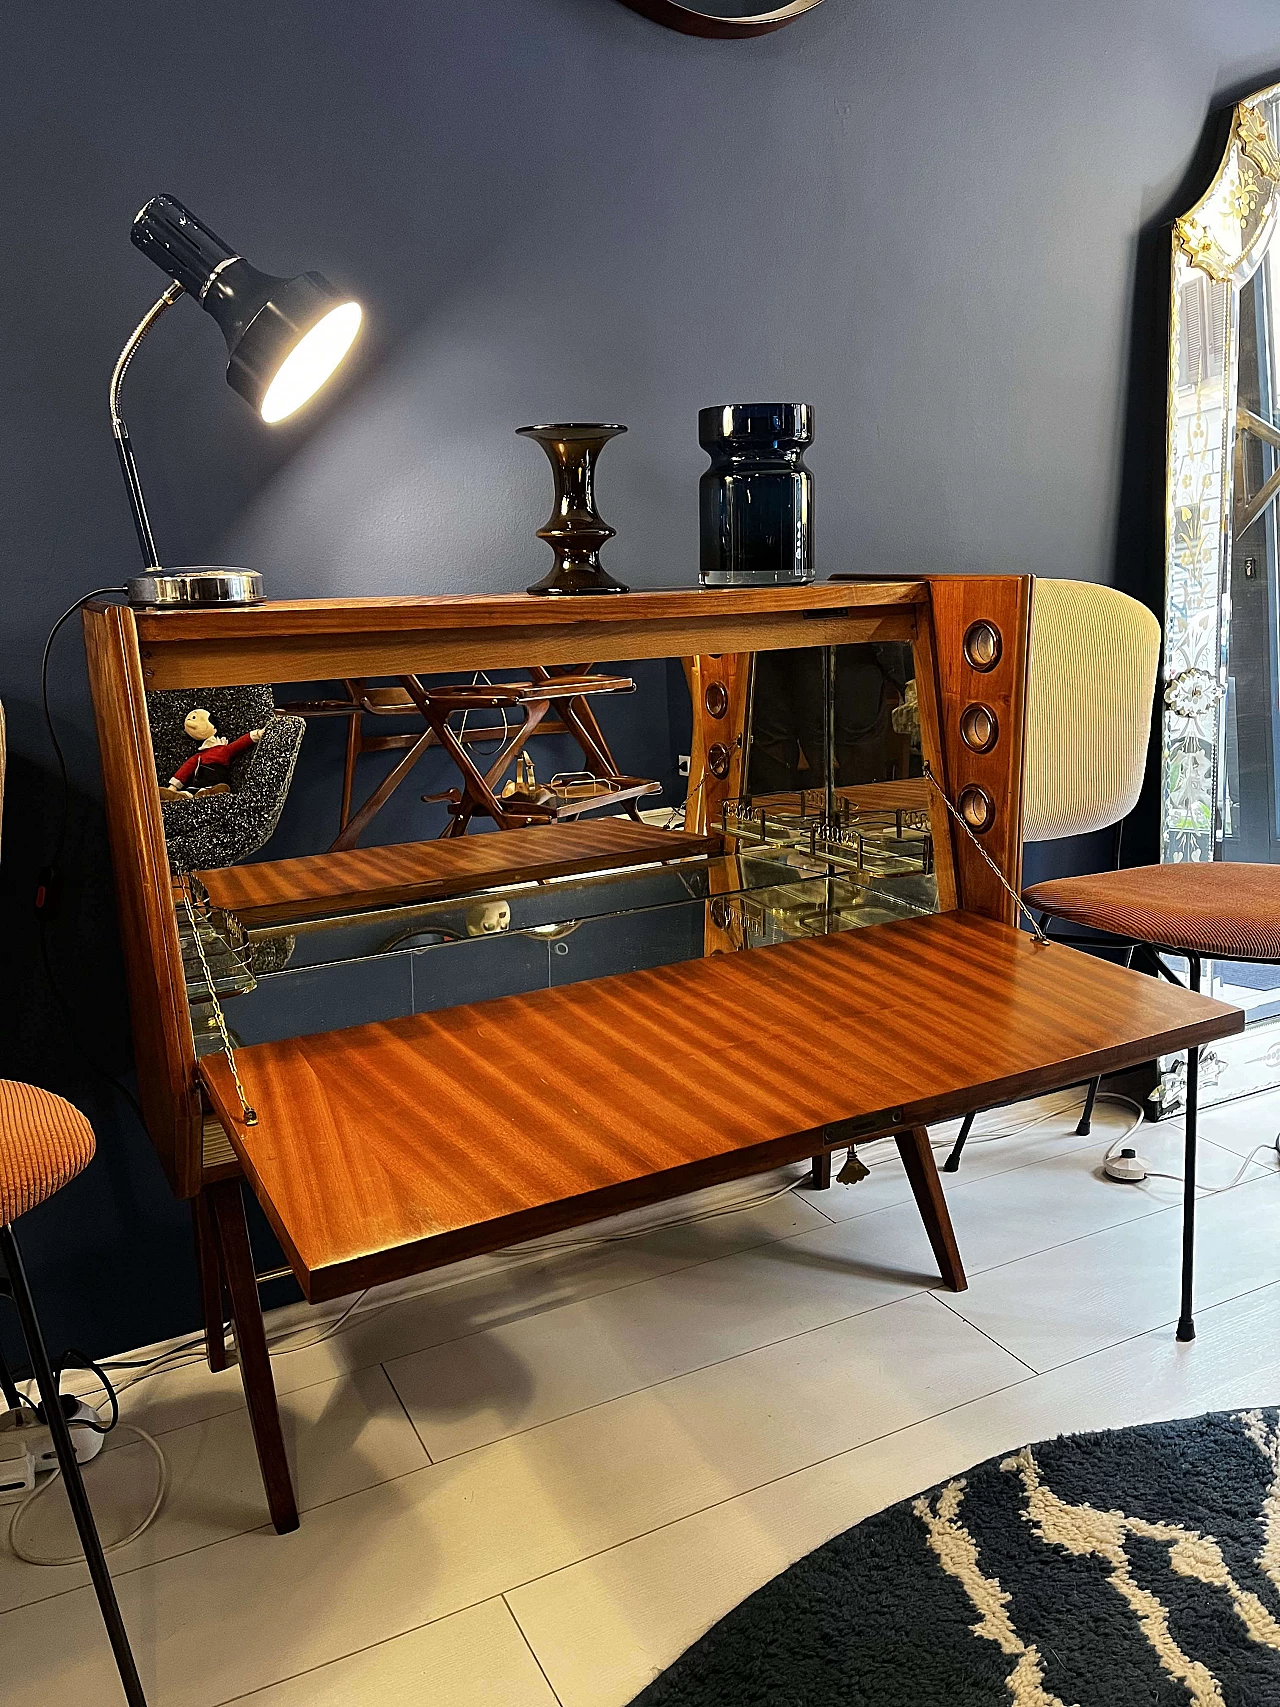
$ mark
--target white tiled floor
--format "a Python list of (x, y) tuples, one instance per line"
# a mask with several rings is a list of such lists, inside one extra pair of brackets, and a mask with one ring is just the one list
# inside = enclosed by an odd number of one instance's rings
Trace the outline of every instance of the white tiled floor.
[[(282, 1311), (270, 1330), (288, 1339), (274, 1361), (304, 1521), (284, 1539), (267, 1528), (236, 1371), (212, 1378), (199, 1362), (154, 1378), (125, 1394), (122, 1414), (160, 1439), (174, 1477), (163, 1515), (141, 1540), (111, 1555), (117, 1587), (153, 1707), (479, 1707), (619, 1707), (717, 1617), (796, 1557), (857, 1520), (995, 1452), (1051, 1434), (1280, 1400), (1280, 1179), (1264, 1155), (1234, 1191), (1213, 1195), (1280, 1126), (1280, 1094), (1211, 1110), (1202, 1123), (1198, 1341), (1174, 1343), (1180, 1215), (1176, 1182), (1121, 1187), (1100, 1176), (1101, 1153), (1128, 1116), (1102, 1105), (1091, 1139), (1077, 1138), (1063, 1095), (983, 1119), (975, 1137), (1057, 1110), (1049, 1120), (970, 1150), (960, 1174), (943, 1178), (972, 1284), (963, 1296), (943, 1292), (892, 1146), (860, 1186), (796, 1193), (685, 1226), (565, 1248), (565, 1240), (465, 1265), (370, 1298), (339, 1334), (317, 1341), (335, 1312)], [(84, 1568), (35, 1568), (0, 1550), (0, 1675), (8, 1707), (120, 1700)], [(154, 1491), (155, 1462), (143, 1447), (120, 1441), (88, 1470), (89, 1488), (107, 1538), (136, 1523)], [(773, 1176), (575, 1234), (624, 1232), (760, 1196), (794, 1176)], [(29, 1511), (22, 1533), (29, 1548), (69, 1552), (74, 1537), (60, 1489)], [(1144, 1126), (1134, 1140), (1154, 1168), (1180, 1172), (1181, 1132)]]

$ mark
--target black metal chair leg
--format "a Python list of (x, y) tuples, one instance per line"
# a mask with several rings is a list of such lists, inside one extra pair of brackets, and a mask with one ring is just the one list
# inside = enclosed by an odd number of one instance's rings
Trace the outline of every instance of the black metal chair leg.
[(1091, 1131), (1091, 1124), (1094, 1107), (1101, 1081), (1100, 1077), (1096, 1077), (1089, 1082), (1084, 1108), (1076, 1129), (1076, 1135), (1081, 1136), (1089, 1135)]
[[(1176, 1336), (1179, 1342), (1189, 1342), (1195, 1338), (1193, 1311), (1194, 1252), (1196, 1185), (1198, 1092), (1198, 1048), (1192, 1045), (1187, 1052), (1184, 1181), (1181, 1300)], [(1201, 967), (1198, 957), (1189, 956), (1191, 989), (1199, 991)]]
[(976, 1116), (974, 1111), (965, 1116), (956, 1141), (943, 1166), (943, 1171), (954, 1173), (958, 1170), (961, 1156), (970, 1133)]
[(10, 1226), (0, 1227), (0, 1248), (30, 1356), (46, 1422), (49, 1426), (74, 1518), (129, 1707), (147, 1707), (146, 1702), (81, 1474), (68, 1424), (61, 1406), (57, 1384), (49, 1361), (16, 1240)]

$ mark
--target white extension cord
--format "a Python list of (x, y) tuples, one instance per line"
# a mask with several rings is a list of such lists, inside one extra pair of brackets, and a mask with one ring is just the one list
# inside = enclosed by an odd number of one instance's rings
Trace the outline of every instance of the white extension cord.
[[(1125, 1183), (1139, 1185), (1150, 1179), (1162, 1179), (1180, 1183), (1184, 1183), (1184, 1176), (1152, 1169), (1126, 1142), (1136, 1128), (1132, 1128), (1109, 1146), (1103, 1157), (1103, 1168), (1107, 1177)], [(1258, 1156), (1269, 1152), (1277, 1157), (1277, 1168), (1280, 1168), (1280, 1133), (1275, 1139), (1256, 1146), (1244, 1159), (1232, 1180), (1221, 1187), (1198, 1187), (1207, 1196), (1215, 1196), (1235, 1189), (1244, 1182), (1248, 1169)]]
[[(84, 1554), (79, 1551), (66, 1555), (37, 1554), (25, 1547), (18, 1539), (18, 1528), (25, 1514), (61, 1478), (61, 1470), (53, 1466), (52, 1473), (21, 1501), (12, 1512), (7, 1531), (7, 1540), (10, 1551), (20, 1560), (31, 1565), (50, 1567), (74, 1565), (83, 1562)], [(150, 1448), (156, 1458), (158, 1467), (156, 1491), (148, 1513), (129, 1533), (104, 1546), (105, 1554), (117, 1551), (138, 1539), (151, 1525), (159, 1514), (167, 1494), (169, 1482), (169, 1466), (163, 1450), (153, 1436), (136, 1425), (120, 1422), (118, 1428), (127, 1430)]]

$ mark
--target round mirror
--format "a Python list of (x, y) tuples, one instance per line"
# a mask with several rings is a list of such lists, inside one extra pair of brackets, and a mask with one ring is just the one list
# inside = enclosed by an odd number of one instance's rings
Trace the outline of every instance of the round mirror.
[(758, 35), (777, 29), (816, 7), (822, 0), (790, 0), (786, 3), (769, 6), (749, 0), (695, 0), (687, 5), (678, 0), (622, 0), (632, 9), (657, 22), (685, 33), (706, 37), (736, 38)]

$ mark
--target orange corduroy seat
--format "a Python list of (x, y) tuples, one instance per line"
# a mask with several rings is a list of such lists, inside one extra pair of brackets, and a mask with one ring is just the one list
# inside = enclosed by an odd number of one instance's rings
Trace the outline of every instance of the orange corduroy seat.
[(1224, 862), (1187, 862), (1134, 868), (1042, 882), (1023, 892), (1027, 905), (1039, 912), (1118, 936), (1214, 958), (1280, 962), (1280, 866)]
[(0, 1225), (8, 1225), (59, 1190), (85, 1168), (95, 1153), (95, 1137), (90, 1123), (72, 1104), (49, 1092), (23, 1083), (0, 1079)]

